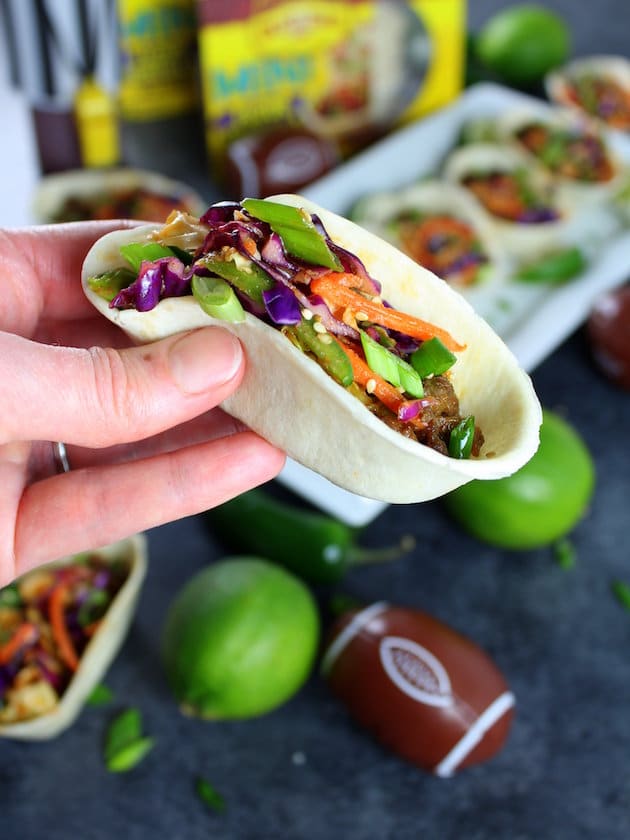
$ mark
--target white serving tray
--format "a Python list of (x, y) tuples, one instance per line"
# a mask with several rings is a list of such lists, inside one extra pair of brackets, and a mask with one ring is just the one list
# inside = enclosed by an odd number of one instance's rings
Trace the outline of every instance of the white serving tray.
[[(473, 118), (496, 116), (516, 106), (534, 104), (539, 108), (545, 103), (498, 85), (483, 83), (470, 88), (453, 104), (388, 136), (303, 190), (305, 196), (331, 211), (345, 216), (356, 200), (369, 193), (396, 189), (437, 171), (454, 144), (464, 123)], [(560, 287), (506, 283), (495, 291), (496, 297), (471, 301), (510, 347), (524, 369), (531, 372), (585, 320), (595, 299), (604, 291), (625, 282), (630, 272), (630, 231), (616, 231), (613, 222), (604, 214), (598, 221), (599, 231), (588, 230), (589, 234), (605, 244), (579, 277)], [(386, 503), (369, 499), (347, 492), (290, 459), (277, 480), (294, 492), (350, 525), (359, 526), (369, 523), (387, 507)], [(606, 136), (613, 150), (630, 165), (630, 139), (610, 131)]]

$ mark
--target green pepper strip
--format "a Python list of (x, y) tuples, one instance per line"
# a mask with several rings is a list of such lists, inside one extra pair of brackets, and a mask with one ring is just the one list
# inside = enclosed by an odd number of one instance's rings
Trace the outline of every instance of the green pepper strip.
[(457, 459), (466, 459), (470, 457), (474, 441), (475, 423), (474, 415), (465, 418), (453, 428), (450, 435), (448, 448), (450, 456)]
[(336, 271), (343, 271), (342, 264), (329, 248), (324, 238), (315, 227), (308, 213), (302, 209), (262, 199), (246, 198), (241, 203), (242, 207), (252, 216), (269, 224), (273, 231), (279, 235), (287, 252), (294, 256), (314, 264), (324, 266)]
[(411, 550), (415, 541), (409, 536), (403, 538), (397, 546), (373, 550), (360, 548), (355, 541), (360, 531), (345, 525), (334, 518), (306, 509), (287, 504), (256, 488), (206, 512), (206, 516), (215, 536), (231, 550), (253, 553), (266, 558), (283, 566), (312, 584), (334, 584), (341, 580), (346, 572), (353, 566), (394, 560)]
[(100, 297), (109, 302), (111, 302), (122, 289), (126, 288), (134, 282), (136, 278), (136, 273), (127, 268), (117, 268), (97, 276), (88, 278), (87, 284), (90, 289)]
[(156, 242), (145, 242), (143, 243), (129, 243), (120, 247), (120, 253), (127, 261), (131, 267), (137, 274), (141, 268), (142, 262), (149, 261), (154, 261), (166, 257), (172, 257), (176, 254), (170, 247), (162, 245)]
[(253, 263), (248, 264), (251, 270), (240, 269), (233, 260), (225, 260), (212, 256), (205, 256), (196, 263), (205, 267), (212, 272), (230, 283), (256, 303), (263, 304), (262, 292), (273, 287), (274, 281), (265, 271)]
[(452, 367), (457, 360), (456, 356), (441, 342), (439, 338), (435, 337), (422, 343), (418, 349), (411, 355), (410, 364), (423, 379), (431, 375), (435, 376), (443, 374)]
[[(315, 330), (313, 322), (303, 318), (300, 322), (294, 326), (285, 327), (284, 330), (289, 337), (294, 337), (301, 348), (310, 351), (315, 355), (323, 369), (334, 379), (344, 387), (348, 387), (353, 383), (354, 379), (351, 362), (339, 343), (326, 333), (319, 333)], [(328, 337), (331, 341), (325, 341)]]

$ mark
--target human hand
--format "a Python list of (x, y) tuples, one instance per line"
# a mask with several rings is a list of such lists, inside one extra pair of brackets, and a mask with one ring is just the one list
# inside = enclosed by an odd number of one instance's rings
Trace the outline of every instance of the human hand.
[[(285, 455), (215, 407), (240, 385), (246, 361), (239, 341), (225, 329), (209, 327), (134, 348), (124, 334), (96, 312), (84, 296), (80, 283), (81, 263), (94, 240), (120, 226), (120, 222), (69, 224), (0, 232), (0, 377), (2, 398), (0, 428), (0, 587), (31, 568), (70, 553), (93, 548), (157, 525), (205, 510), (275, 476), (282, 467)], [(51, 441), (65, 441), (72, 470), (59, 475)]]

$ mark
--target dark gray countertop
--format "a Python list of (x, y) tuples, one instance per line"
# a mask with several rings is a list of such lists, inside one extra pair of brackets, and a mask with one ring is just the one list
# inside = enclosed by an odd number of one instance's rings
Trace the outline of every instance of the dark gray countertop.
[[(363, 542), (390, 543), (393, 535), (414, 532), (418, 544), (413, 554), (389, 567), (359, 570), (348, 576), (346, 590), (367, 602), (383, 599), (424, 609), (470, 636), (490, 653), (503, 670), (517, 698), (517, 713), (506, 748), (492, 761), (447, 780), (436, 779), (390, 755), (356, 727), (316, 674), (296, 697), (278, 711), (254, 721), (223, 724), (197, 722), (181, 717), (166, 687), (159, 659), (159, 635), (171, 595), (197, 570), (222, 554), (200, 516), (149, 532), (151, 565), (137, 616), (125, 646), (106, 678), (117, 699), (111, 708), (86, 709), (74, 727), (54, 742), (29, 745), (0, 740), (0, 839), (92, 840), (164, 838), (180, 840), (214, 837), (224, 840), (416, 840), (581, 840), (621, 840), (630, 836), (630, 617), (609, 591), (612, 579), (630, 580), (628, 499), (630, 495), (630, 396), (607, 383), (592, 366), (582, 329), (577, 332), (533, 373), (534, 383), (544, 406), (563, 412), (585, 438), (597, 465), (597, 485), (591, 510), (571, 536), (578, 557), (574, 570), (561, 570), (549, 549), (511, 554), (476, 542), (452, 524), (439, 501), (422, 505), (390, 507), (368, 527)], [(159, 739), (154, 751), (136, 771), (124, 776), (108, 775), (101, 761), (104, 727), (114, 711), (135, 704), (144, 712), (146, 731)], [(565, 0), (551, 4), (574, 19), (577, 52), (627, 50), (628, 12), (625, 0), (584, 6)], [(223, 816), (207, 812), (194, 795), (193, 781), (200, 773), (213, 782), (228, 802)], [(484, 19), (498, 2), (472, 0), (472, 24)], [(295, 763), (295, 753), (303, 753), (305, 763)]]

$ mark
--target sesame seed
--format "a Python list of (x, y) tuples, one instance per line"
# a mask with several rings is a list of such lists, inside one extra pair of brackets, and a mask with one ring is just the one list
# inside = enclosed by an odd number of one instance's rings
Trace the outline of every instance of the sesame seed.
[(319, 333), (317, 337), (323, 344), (331, 344), (333, 340), (331, 335), (327, 334), (328, 333), (324, 334)]
[(326, 327), (319, 321), (315, 321), (313, 325), (314, 330), (319, 333), (324, 335), (327, 331)]
[(381, 304), (382, 303), (382, 299), (380, 296), (376, 296), (372, 298), (372, 302), (377, 304)]
[(374, 393), (376, 386), (376, 380), (372, 378), (367, 381), (366, 386), (366, 391), (369, 395), (370, 394)]
[(313, 313), (311, 310), (304, 308), (306, 309), (302, 309), (302, 316), (303, 316), (305, 320), (310, 321), (313, 317)]
[(364, 321), (368, 320), (368, 315), (365, 313), (361, 311), (355, 313), (355, 319), (358, 321)]

